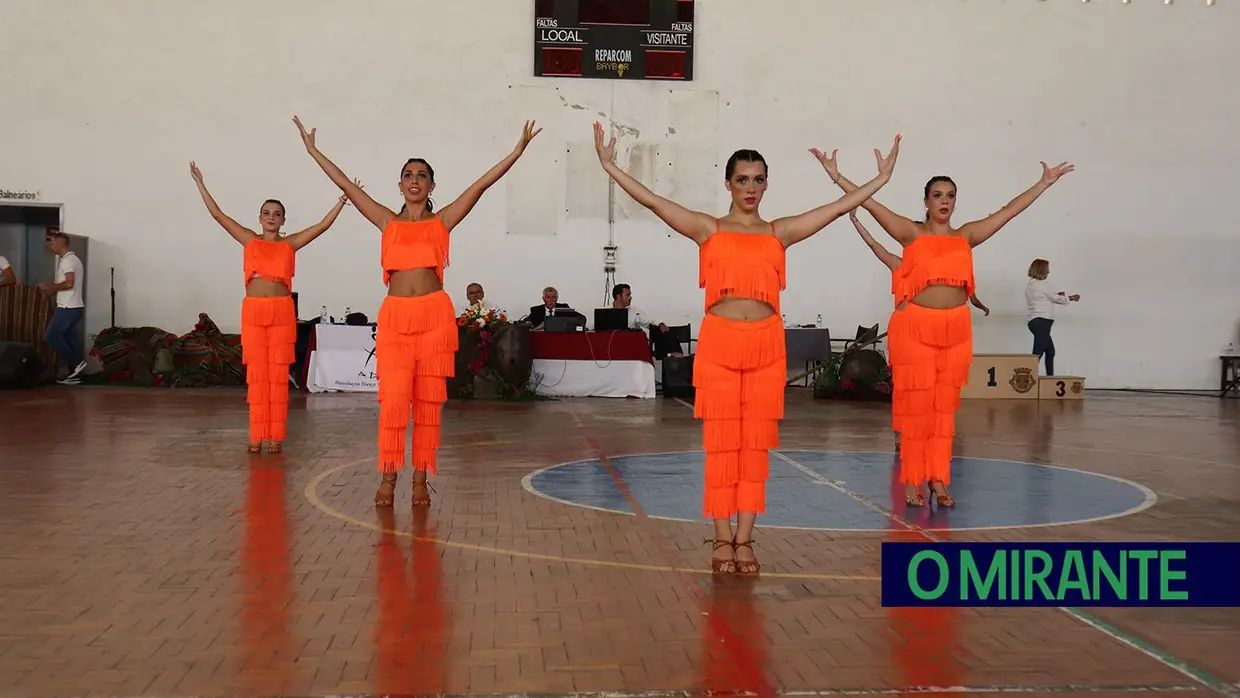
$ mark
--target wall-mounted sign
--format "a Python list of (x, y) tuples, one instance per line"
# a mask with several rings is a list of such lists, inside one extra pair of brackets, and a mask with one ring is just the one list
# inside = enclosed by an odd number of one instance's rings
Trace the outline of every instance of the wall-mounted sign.
[(693, 80), (694, 0), (535, 0), (535, 76), (542, 77), (642, 80)]
[(20, 190), (11, 190), (0, 187), (0, 200), (32, 201), (40, 199), (40, 191)]

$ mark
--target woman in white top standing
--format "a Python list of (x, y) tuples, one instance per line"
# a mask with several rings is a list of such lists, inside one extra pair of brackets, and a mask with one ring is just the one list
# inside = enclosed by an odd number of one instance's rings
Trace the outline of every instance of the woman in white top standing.
[(1049, 262), (1044, 259), (1035, 259), (1031, 264), (1028, 271), (1029, 280), (1025, 292), (1029, 319), (1028, 327), (1034, 338), (1032, 353), (1045, 360), (1046, 376), (1053, 376), (1055, 350), (1051, 334), (1051, 328), (1053, 324), (1053, 304), (1066, 305), (1070, 302), (1080, 301), (1079, 294), (1068, 295), (1063, 291), (1052, 291), (1046, 280), (1049, 274)]

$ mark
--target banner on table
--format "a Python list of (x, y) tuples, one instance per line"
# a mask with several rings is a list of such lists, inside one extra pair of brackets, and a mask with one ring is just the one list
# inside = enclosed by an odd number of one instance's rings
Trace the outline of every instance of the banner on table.
[(309, 382), (311, 391), (378, 392), (375, 358), (375, 328), (367, 326), (331, 325), (316, 325), (315, 349), (312, 362), (312, 372)]

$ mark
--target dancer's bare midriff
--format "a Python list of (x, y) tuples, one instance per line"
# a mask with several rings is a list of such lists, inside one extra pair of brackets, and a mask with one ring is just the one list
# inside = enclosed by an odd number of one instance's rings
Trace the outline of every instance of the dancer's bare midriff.
[(260, 277), (254, 277), (247, 283), (246, 290), (246, 296), (263, 298), (272, 297), (284, 297), (290, 295), (290, 289), (281, 282), (271, 280)]
[(915, 296), (909, 302), (918, 306), (931, 309), (951, 309), (965, 305), (968, 301), (968, 294), (964, 286), (935, 284), (930, 285)]
[(415, 269), (392, 271), (390, 276), (387, 295), (399, 297), (418, 297), (428, 295), (442, 290), (443, 286), (434, 269), (427, 267)]
[(768, 304), (754, 299), (725, 297), (717, 302), (708, 309), (707, 313), (729, 320), (744, 322), (754, 322), (766, 319), (776, 314), (774, 308)]

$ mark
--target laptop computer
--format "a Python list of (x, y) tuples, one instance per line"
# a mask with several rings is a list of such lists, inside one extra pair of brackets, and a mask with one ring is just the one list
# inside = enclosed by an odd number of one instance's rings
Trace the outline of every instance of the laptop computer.
[(566, 311), (566, 309), (557, 309), (557, 315), (549, 315), (545, 318), (542, 326), (544, 331), (549, 332), (580, 332), (585, 330), (585, 317), (581, 314), (574, 311)]
[(625, 330), (629, 329), (629, 308), (598, 308), (594, 310), (594, 331), (598, 332), (617, 331)]

